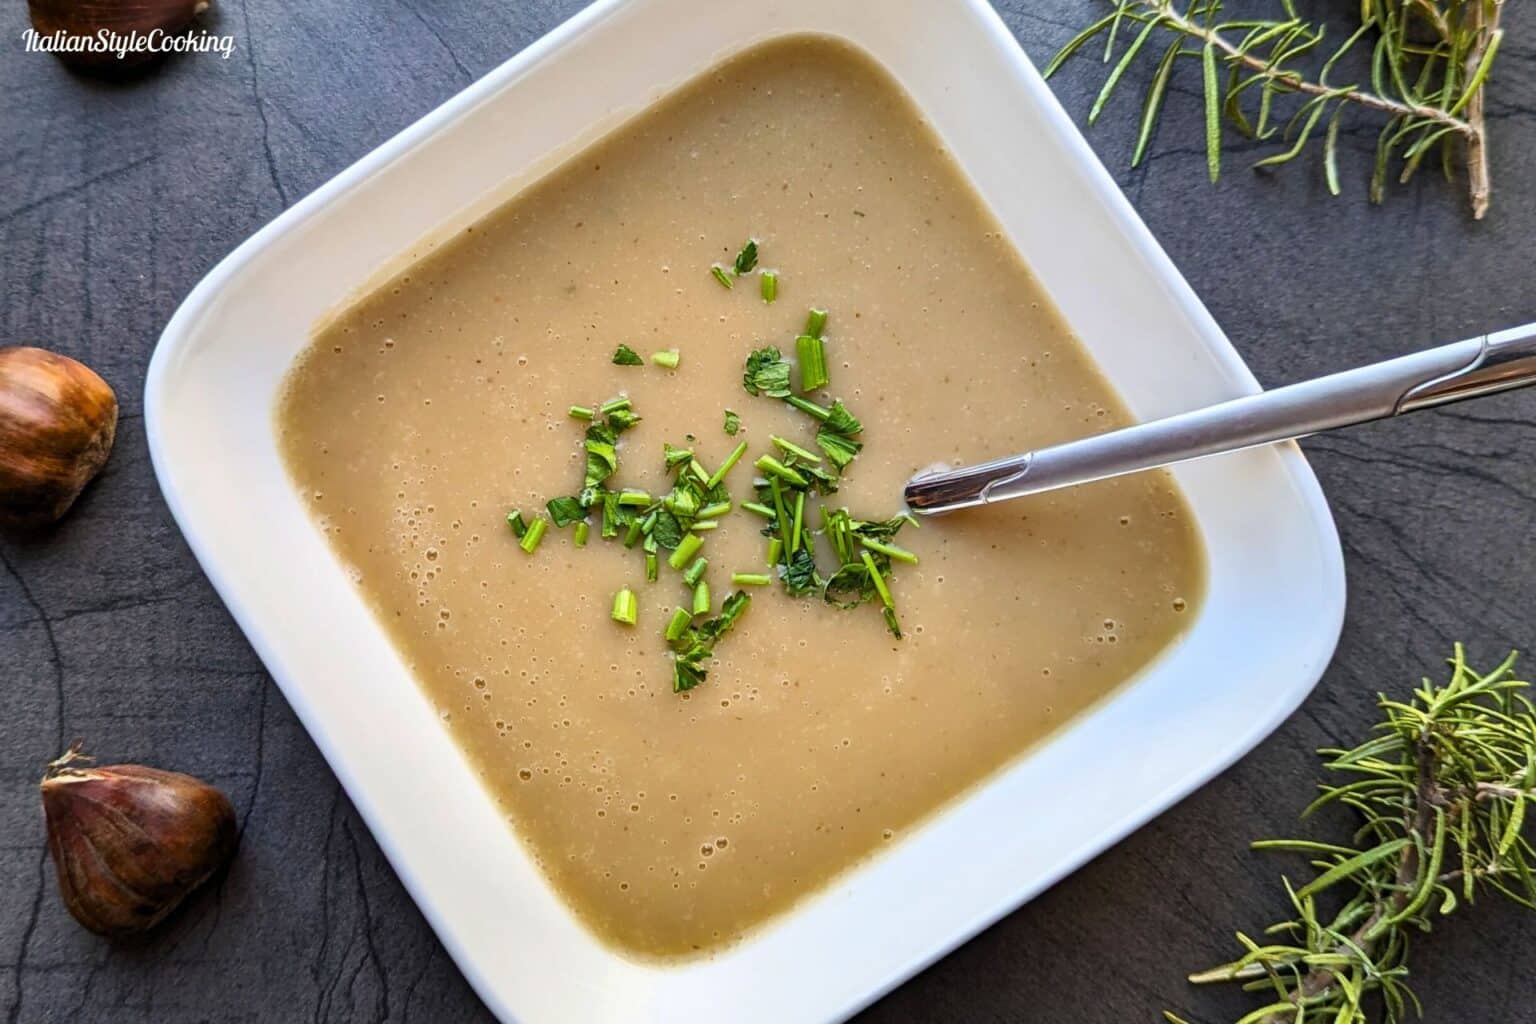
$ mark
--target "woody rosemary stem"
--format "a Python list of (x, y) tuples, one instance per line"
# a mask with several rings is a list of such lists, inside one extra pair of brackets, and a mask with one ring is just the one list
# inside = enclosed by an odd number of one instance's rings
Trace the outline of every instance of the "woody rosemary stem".
[[(1444, 795), (1435, 779), (1436, 754), (1426, 733), (1418, 742), (1418, 767), (1413, 811), (1406, 815), (1405, 824), (1409, 834), (1421, 840), (1404, 848), (1398, 863), (1395, 878), (1397, 889), (1389, 899), (1376, 908), (1363, 924), (1352, 933), (1347, 944), (1341, 943), (1335, 952), (1348, 953), (1351, 947), (1373, 955), (1378, 939), (1377, 928), (1384, 919), (1401, 911), (1411, 899), (1414, 882), (1419, 873), (1419, 848), (1428, 845), (1434, 822), (1435, 808), (1444, 804)], [(1294, 1007), (1321, 995), (1338, 982), (1333, 972), (1318, 968), (1306, 973), (1291, 996), (1290, 1000)], [(1257, 1024), (1292, 1024), (1296, 1018), (1294, 1009), (1276, 1011), (1261, 1019)]]

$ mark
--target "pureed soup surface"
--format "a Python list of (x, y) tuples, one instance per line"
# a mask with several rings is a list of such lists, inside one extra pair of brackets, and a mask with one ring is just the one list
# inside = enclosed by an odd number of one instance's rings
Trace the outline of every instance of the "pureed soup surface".
[[(565, 410), (626, 393), (644, 420), (621, 437), (618, 485), (665, 493), (662, 442), (691, 447), (712, 471), (742, 438), (752, 450), (728, 477), (735, 502), (751, 501), (752, 463), (776, 433), (814, 449), (810, 418), (778, 401), (743, 392), (742, 363), (752, 348), (773, 343), (792, 354), (809, 306), (826, 307), (830, 389), (862, 420), (864, 448), (829, 503), (871, 520), (898, 513), (903, 482), (936, 460), (981, 460), (1120, 426), (1127, 417), (986, 209), (897, 85), (865, 56), (829, 40), (799, 37), (756, 47), (659, 103), (325, 325), (294, 371), (278, 413), (287, 465), (326, 533), (510, 822), (580, 918), (629, 954), (677, 956), (727, 943), (890, 841), (1125, 681), (1166, 648), (1192, 618), (1205, 581), (1202, 548), (1183, 501), (1167, 476), (1153, 472), (925, 522), (897, 538), (921, 560), (890, 575), (906, 638), (892, 638), (875, 604), (847, 610), (761, 586), (698, 689), (676, 695), (663, 627), (688, 590), (663, 557), (659, 582), (645, 583), (641, 548), (552, 528), (530, 557), (503, 520), (511, 507), (531, 518), (549, 498), (579, 492), (583, 476), (582, 427)], [(717, 611), (733, 571), (766, 573), (762, 519), (735, 510), (704, 544)], [(763, 303), (755, 274), (725, 290), (707, 268), (730, 261), (748, 234), (761, 239), (762, 265), (780, 270), (779, 300)], [(618, 343), (642, 353), (680, 348), (679, 369), (612, 364)], [(637, 627), (610, 620), (612, 594), (629, 585), (640, 598)], [(722, 431), (725, 408), (741, 413), (739, 438)]]

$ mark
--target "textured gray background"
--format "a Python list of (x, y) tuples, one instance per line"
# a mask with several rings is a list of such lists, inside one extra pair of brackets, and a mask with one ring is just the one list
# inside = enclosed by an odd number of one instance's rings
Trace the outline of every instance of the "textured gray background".
[[(32, 543), (0, 542), (0, 1009), (4, 1022), (480, 1021), (488, 1018), (402, 889), (329, 771), (193, 562), (152, 480), (141, 419), (142, 374), (159, 330), (188, 290), (223, 255), (279, 211), (582, 6), (579, 0), (220, 1), (209, 27), (236, 35), (235, 57), (188, 55), (129, 85), (74, 78), (47, 56), (20, 52), (24, 5), (10, 0), (0, 16), (0, 344), (39, 343), (85, 359), (116, 386), (124, 410), (113, 460), (60, 531)], [(1230, 953), (1232, 928), (1259, 928), (1278, 910), (1277, 862), (1245, 852), (1248, 839), (1291, 830), (1315, 775), (1314, 747), (1357, 739), (1373, 719), (1373, 691), (1405, 688), (1463, 637), (1482, 661), (1536, 640), (1531, 536), (1536, 520), (1536, 392), (1495, 399), (1307, 443), (1342, 532), (1351, 590), (1339, 655), (1307, 705), (1254, 753), (1184, 803), (874, 1006), (867, 1020), (1150, 1021), (1166, 1005), (1201, 1021), (1232, 1020), (1243, 997), (1188, 989), (1181, 977)], [(1367, 125), (1347, 131), (1346, 197), (1330, 199), (1315, 161), (1260, 176), (1235, 159), (1218, 187), (1204, 182), (1197, 105), (1186, 77), (1145, 167), (1126, 170), (1137, 103), (1127, 95), (1088, 136), (1172, 256), (1265, 383), (1284, 382), (1536, 317), (1536, 193), (1529, 184), (1536, 157), (1536, 20), (1517, 9), (1492, 92), (1496, 205), (1485, 224), (1470, 222), (1460, 193), (1429, 176), (1374, 209), (1362, 197)], [(234, 868), (166, 927), (140, 942), (112, 946), (76, 928), (57, 900), (34, 788), (42, 765), (75, 736), (106, 757), (190, 770), (227, 789), (245, 828)], [(1489, 901), (1421, 942), (1416, 960), (1431, 1021), (1536, 1021), (1536, 979), (1527, 966), (1536, 918)], [(1041, 61), (1101, 7), (1087, 0), (1007, 0), (1002, 13), (1031, 55)], [(1080, 118), (1102, 71), (1079, 60), (1053, 86)]]

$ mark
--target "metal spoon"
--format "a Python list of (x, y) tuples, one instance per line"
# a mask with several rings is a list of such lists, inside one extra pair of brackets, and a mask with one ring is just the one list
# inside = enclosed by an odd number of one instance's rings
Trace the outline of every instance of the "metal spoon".
[(948, 471), (919, 473), (905, 487), (904, 498), (913, 511), (927, 515), (976, 506), (1289, 439), (1517, 388), (1536, 383), (1536, 323), (1515, 328), (1244, 397), (1103, 434)]

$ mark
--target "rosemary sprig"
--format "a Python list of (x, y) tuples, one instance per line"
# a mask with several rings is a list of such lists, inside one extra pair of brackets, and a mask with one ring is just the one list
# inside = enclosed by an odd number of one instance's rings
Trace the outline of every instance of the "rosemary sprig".
[[(1383, 1021), (1394, 1024), (1421, 1007), (1407, 984), (1410, 935), (1490, 890), (1536, 910), (1536, 855), (1524, 829), (1529, 804), (1536, 799), (1536, 708), (1523, 692), (1530, 685), (1513, 677), (1514, 653), (1487, 675), (1472, 670), (1459, 643), (1452, 654), (1450, 681), (1438, 686), (1427, 679), (1407, 702), (1378, 697), (1385, 718), (1372, 738), (1351, 750), (1322, 749), (1327, 768), (1344, 776), (1341, 782), (1326, 784), (1304, 815), (1330, 804), (1351, 807), (1362, 821), (1350, 844), (1339, 845), (1300, 839), (1261, 841), (1253, 847), (1308, 855), (1317, 874), (1300, 888), (1282, 879), (1296, 916), (1267, 928), (1265, 942), (1237, 933), (1245, 954), (1230, 963), (1190, 976), (1192, 983), (1239, 981), (1269, 1001), (1241, 1019), (1240, 1024), (1302, 1024), (1307, 1021), (1365, 1024), (1368, 1000), (1379, 998)], [(1164, 1015), (1173, 1024), (1188, 1024), (1171, 1012)], [(1324, 912), (1321, 901), (1338, 908)]]
[[(1173, 71), (1180, 58), (1198, 59), (1202, 67), (1208, 173), (1214, 182), (1220, 175), (1223, 120), (1248, 138), (1283, 141), (1287, 148), (1258, 162), (1257, 166), (1273, 166), (1295, 160), (1321, 132), (1325, 174), (1330, 192), (1340, 193), (1337, 155), (1341, 118), (1352, 107), (1385, 117), (1377, 141), (1369, 196), (1380, 203), (1395, 162), (1399, 181), (1406, 184), (1428, 157), (1437, 155), (1449, 179), (1458, 152), (1466, 165), (1473, 216), (1482, 219), (1491, 197), (1483, 93), (1504, 33), (1500, 25), (1505, 0), (1360, 0), (1359, 28), (1330, 51), (1324, 51), (1325, 27), (1298, 14), (1294, 0), (1277, 0), (1282, 17), (1225, 19), (1223, 0), (1192, 0), (1181, 10), (1170, 0), (1110, 0), (1115, 9), (1070, 40), (1044, 70), (1047, 77), (1092, 39), (1105, 35), (1104, 63), (1115, 61), (1087, 118), (1093, 124), (1132, 63), (1145, 53), (1153, 37), (1169, 37), (1146, 91), (1132, 165), (1141, 164), (1159, 120)], [(1358, 49), (1369, 49), (1369, 84), (1335, 82), (1341, 60)], [(1301, 99), (1281, 127), (1276, 104), (1292, 97)], [(1116, 43), (1127, 25), (1139, 26), (1117, 58)]]

